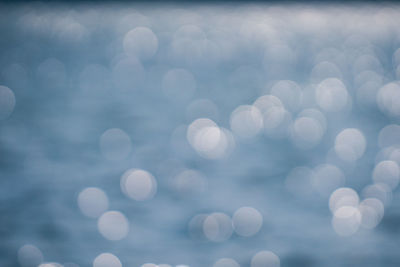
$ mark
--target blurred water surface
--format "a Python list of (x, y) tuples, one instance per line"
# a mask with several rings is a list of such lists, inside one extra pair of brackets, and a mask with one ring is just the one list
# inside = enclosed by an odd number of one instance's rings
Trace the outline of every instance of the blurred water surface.
[(308, 5), (304, 4), (147, 4), (109, 3), (56, 4), (38, 3), (0, 5), (0, 266), (92, 266), (96, 267), (143, 266), (285, 267), (296, 266), (400, 266), (400, 194), (397, 188), (400, 176), (400, 7), (396, 4), (375, 5), (347, 4)]

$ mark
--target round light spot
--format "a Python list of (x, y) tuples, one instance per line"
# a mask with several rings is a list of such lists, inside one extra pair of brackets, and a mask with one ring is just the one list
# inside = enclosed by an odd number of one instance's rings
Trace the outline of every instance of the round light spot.
[(302, 93), (301, 89), (295, 82), (288, 80), (283, 80), (274, 84), (272, 88), (271, 89), (271, 95), (273, 95), (280, 99), (284, 105), (287, 110), (293, 111), (297, 111), (300, 106), (300, 102), (302, 97)]
[(327, 130), (327, 120), (324, 114), (320, 111), (316, 109), (310, 108), (308, 108), (303, 110), (298, 114), (298, 118), (303, 117), (313, 118), (314, 119), (318, 121), (324, 132)]
[(379, 200), (374, 198), (367, 198), (360, 203), (359, 208), (362, 217), (361, 224), (364, 228), (371, 229), (375, 228), (379, 223), (383, 217), (384, 213), (384, 207), (383, 203)]
[(39, 267), (64, 267), (64, 266), (58, 263), (54, 262), (45, 262), (47, 263), (43, 263), (39, 265), (37, 266)]
[(259, 133), (263, 126), (263, 118), (260, 111), (256, 107), (248, 105), (242, 105), (235, 109), (232, 113), (230, 119), (230, 125), (233, 133), (243, 138), (250, 138), (255, 136)]
[(335, 211), (334, 214), (332, 221), (332, 225), (336, 233), (341, 236), (349, 236), (357, 232), (360, 226), (361, 222), (361, 214), (357, 207), (349, 206), (342, 206)]
[(340, 79), (342, 78), (342, 74), (338, 66), (331, 62), (327, 61), (323, 61), (314, 66), (311, 72), (311, 81), (316, 84), (328, 78), (336, 78)]
[(234, 260), (230, 258), (221, 258), (214, 263), (213, 267), (240, 267), (240, 265)]
[(207, 219), (208, 215), (206, 214), (198, 214), (191, 219), (188, 226), (188, 231), (191, 238), (198, 240), (202, 240), (206, 239), (206, 237), (203, 230), (204, 221)]
[(399, 166), (396, 162), (392, 161), (382, 161), (376, 165), (373, 171), (373, 178), (374, 182), (387, 184), (392, 190), (396, 188), (399, 183), (400, 175), (400, 170)]
[(152, 199), (156, 193), (157, 189), (157, 183), (153, 175), (148, 172), (144, 170), (136, 169), (130, 169), (123, 174), (121, 178), (120, 184), (122, 192), (129, 197), (138, 201), (142, 201)]
[(392, 148), (389, 154), (389, 158), (388, 159), (393, 161), (397, 163), (399, 166), (400, 164), (400, 147), (390, 147)]
[(263, 221), (263, 218), (261, 214), (255, 209), (251, 207), (243, 207), (235, 211), (235, 212), (232, 219), (233, 223), (234, 230), (238, 235), (247, 237), (250, 236), (254, 235), (261, 229)]
[(118, 211), (108, 211), (103, 214), (98, 220), (97, 226), (99, 231), (106, 239), (115, 241), (116, 240), (121, 240), (127, 236), (129, 230), (129, 226), (128, 221), (122, 213)]
[(360, 158), (364, 154), (366, 147), (366, 140), (362, 132), (357, 129), (353, 128), (349, 128), (342, 131), (336, 136), (334, 149), (339, 158), (343, 160), (351, 162), (356, 160)]
[(359, 103), (360, 107), (367, 108), (375, 108), (376, 106), (376, 97), (379, 87), (380, 89), (380, 84), (373, 81), (372, 81), (362, 84), (359, 88), (358, 86), (356, 94), (358, 105)]
[(345, 182), (345, 177), (342, 171), (337, 167), (333, 165), (329, 164), (322, 164), (314, 168), (314, 173), (312, 181), (313, 186), (315, 190), (323, 196), (329, 196), (333, 191), (339, 187), (343, 186)]
[(93, 218), (97, 218), (107, 210), (109, 205), (108, 198), (104, 191), (98, 188), (93, 187), (89, 187), (80, 192), (78, 196), (78, 205), (82, 213), (86, 216)]
[(362, 72), (367, 70), (374, 71), (378, 73), (382, 73), (383, 69), (379, 59), (372, 55), (368, 54), (364, 54), (364, 55), (359, 56), (355, 61), (353, 65), (353, 72), (355, 75)]
[(296, 119), (292, 125), (290, 133), (291, 133), (291, 139), (295, 146), (302, 149), (309, 149), (314, 147), (319, 144), (324, 133), (322, 126), (319, 121), (313, 118), (307, 117), (301, 117)]
[(260, 251), (253, 256), (251, 260), (251, 267), (279, 267), (280, 265), (280, 260), (278, 256), (274, 253), (270, 251)]
[(8, 118), (13, 111), (15, 106), (16, 101), (14, 93), (8, 87), (2, 86), (0, 84), (0, 120), (2, 120)]
[(231, 218), (227, 215), (223, 213), (212, 213), (204, 220), (203, 225), (203, 230), (206, 237), (210, 240), (216, 242), (220, 242), (229, 239), (233, 232)]
[(187, 139), (190, 145), (195, 149), (197, 153), (203, 157), (211, 159), (216, 159), (221, 158), (227, 155), (233, 148), (235, 144), (232, 134), (228, 130), (218, 127), (215, 122), (209, 119), (205, 118), (201, 118), (196, 120), (190, 124), (187, 130)]
[(289, 133), (289, 128), (291, 124), (292, 120), (292, 116), (284, 107), (275, 106), (268, 109), (263, 115), (263, 121), (264, 129), (265, 133), (268, 137), (278, 139), (282, 139), (287, 137)]
[(344, 109), (347, 103), (348, 99), (348, 93), (346, 88), (342, 81), (336, 78), (328, 78), (319, 83), (316, 89), (316, 101), (319, 106), (326, 111), (331, 112), (335, 112), (340, 111)]
[(146, 60), (152, 58), (156, 53), (158, 49), (158, 40), (156, 36), (153, 31), (146, 27), (136, 27), (128, 32), (124, 37), (123, 43), (123, 47), (126, 54), (135, 56), (142, 60)]
[(373, 83), (379, 85), (381, 85), (383, 81), (383, 76), (375, 72), (370, 70), (366, 70), (356, 75), (355, 79), (354, 77), (354, 82), (357, 87), (364, 85), (362, 84)]
[(339, 188), (332, 193), (329, 200), (329, 207), (331, 211), (333, 214), (340, 208), (345, 206), (348, 207), (357, 207), (359, 203), (359, 197), (357, 193), (353, 189), (345, 187), (341, 187), (343, 188)]
[(102, 153), (104, 157), (110, 160), (121, 160), (127, 157), (131, 151), (131, 140), (129, 136), (122, 130), (117, 128), (112, 128), (104, 132), (100, 138), (100, 148)]
[(259, 110), (262, 114), (269, 110), (272, 107), (283, 107), (283, 103), (282, 102), (278, 97), (271, 95), (264, 95), (260, 97), (253, 103), (253, 107), (254, 106), (259, 109)]
[(376, 184), (369, 185), (364, 188), (362, 192), (362, 196), (365, 198), (375, 198), (381, 201), (385, 206), (390, 204), (390, 203), (392, 199), (392, 193), (391, 189), (387, 184), (379, 183), (374, 183)]
[(102, 253), (95, 258), (93, 262), (93, 267), (122, 267), (122, 264), (118, 258), (114, 255), (110, 253)]
[(41, 251), (35, 246), (30, 244), (24, 244), (18, 251), (18, 260), (19, 264), (23, 267), (35, 267), (39, 265), (43, 260), (43, 256)]
[(384, 113), (389, 116), (396, 117), (397, 119), (400, 115), (400, 87), (399, 83), (395, 82), (394, 82), (387, 84), (380, 88), (377, 95), (377, 101), (379, 109)]
[(196, 89), (196, 81), (192, 73), (184, 69), (172, 69), (167, 72), (164, 76), (162, 82), (162, 88), (166, 96), (170, 97), (172, 99), (181, 99), (185, 100), (191, 97), (194, 93)]

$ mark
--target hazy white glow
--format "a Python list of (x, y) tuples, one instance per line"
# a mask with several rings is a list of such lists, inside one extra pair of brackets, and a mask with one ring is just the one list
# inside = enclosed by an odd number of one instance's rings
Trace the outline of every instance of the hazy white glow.
[(385, 147), (395, 145), (399, 145), (400, 143), (400, 125), (392, 124), (391, 125), (385, 126), (379, 133), (378, 139), (378, 143), (380, 147)]
[(196, 239), (201, 240), (206, 238), (206, 237), (203, 230), (204, 221), (207, 219), (208, 215), (206, 214), (198, 214), (191, 219), (188, 226), (188, 231), (190, 236), (194, 239)]
[(343, 188), (339, 188), (332, 193), (329, 200), (329, 207), (332, 213), (335, 214), (335, 213), (339, 208), (344, 207), (357, 207), (359, 203), (359, 197), (357, 193), (353, 189), (345, 187), (341, 187)]
[(186, 111), (186, 118), (187, 118), (189, 122), (202, 117), (206, 117), (211, 119), (215, 121), (218, 121), (219, 117), (219, 112), (218, 108), (215, 103), (208, 99), (198, 99), (189, 104)]
[(274, 253), (270, 251), (260, 251), (253, 256), (251, 260), (251, 267), (279, 267), (280, 265), (280, 260), (278, 256)]
[(385, 206), (390, 204), (390, 203), (392, 199), (392, 193), (391, 189), (387, 184), (379, 183), (374, 183), (376, 184), (369, 185), (364, 188), (362, 192), (362, 196), (365, 198), (375, 198), (381, 201)]
[(316, 101), (320, 107), (326, 111), (331, 112), (335, 112), (340, 111), (344, 109), (347, 103), (348, 99), (348, 93), (346, 88), (342, 81), (336, 78), (328, 78), (319, 83), (316, 89)]
[(2, 86), (0, 84), (0, 120), (6, 119), (13, 112), (16, 102), (15, 96), (13, 92), (8, 87)]
[(207, 187), (207, 182), (205, 178), (200, 172), (193, 170), (185, 170), (181, 172), (174, 178), (174, 186), (177, 191), (181, 194), (189, 196), (192, 196), (201, 193), (205, 191)]
[(398, 164), (396, 162), (387, 160), (388, 161), (382, 161), (378, 163), (375, 167), (373, 171), (373, 178), (374, 182), (387, 184), (392, 190), (396, 188), (399, 183), (400, 175), (400, 168)]
[(334, 149), (339, 158), (346, 161), (355, 161), (360, 158), (364, 154), (366, 147), (366, 140), (362, 132), (357, 129), (353, 128), (349, 128), (342, 131), (336, 136)]
[(384, 213), (384, 204), (379, 200), (375, 198), (367, 198), (362, 201), (359, 206), (359, 210), (361, 214), (362, 218), (361, 225), (366, 228), (368, 229), (372, 229), (376, 227), (379, 223), (383, 217)]
[(265, 133), (268, 137), (279, 139), (286, 138), (289, 133), (289, 128), (292, 121), (292, 116), (287, 110), (282, 107), (275, 106), (268, 109), (263, 115), (263, 122)]
[(119, 160), (123, 159), (127, 157), (131, 151), (131, 140), (129, 136), (122, 130), (117, 128), (112, 128), (104, 132), (100, 138), (100, 148), (102, 153), (104, 157), (110, 160)]
[(312, 181), (313, 186), (315, 190), (324, 196), (329, 196), (333, 191), (339, 187), (344, 185), (345, 181), (345, 177), (342, 171), (337, 167), (333, 165), (329, 164), (322, 164), (314, 168), (314, 173)]
[(387, 84), (380, 88), (377, 95), (377, 101), (379, 109), (384, 113), (390, 116), (398, 118), (400, 117), (400, 86), (398, 82), (394, 82)]
[(263, 126), (263, 118), (260, 111), (256, 107), (248, 105), (242, 105), (235, 109), (232, 113), (230, 119), (230, 124), (232, 132), (237, 135), (244, 138), (250, 138), (255, 136), (259, 133)]
[(99, 231), (106, 239), (115, 241), (116, 240), (120, 240), (126, 237), (129, 231), (129, 224), (127, 219), (121, 212), (117, 211), (108, 211), (99, 217), (97, 225)]
[(293, 68), (296, 64), (297, 56), (295, 52), (289, 45), (284, 42), (277, 41), (273, 40), (276, 41), (266, 46), (263, 61), (264, 67), (270, 76), (276, 78), (285, 78), (287, 73), (293, 71)]
[(332, 220), (332, 224), (335, 231), (338, 235), (343, 236), (349, 236), (357, 232), (360, 226), (361, 222), (361, 214), (357, 207), (349, 206), (342, 206), (335, 211)]
[(190, 124), (187, 130), (187, 139), (190, 145), (195, 149), (197, 153), (206, 158), (212, 159), (216, 159), (221, 158), (228, 154), (234, 147), (234, 140), (231, 134), (228, 130), (218, 127), (215, 122), (209, 119), (205, 118), (201, 118), (196, 120)]
[(89, 187), (80, 192), (78, 196), (78, 205), (82, 213), (86, 216), (93, 218), (97, 218), (107, 210), (109, 205), (108, 198), (104, 191), (98, 188), (93, 187)]
[(392, 147), (392, 150), (390, 152), (389, 157), (388, 159), (393, 161), (397, 163), (400, 167), (400, 147), (394, 148), (396, 147)]
[(22, 267), (35, 267), (39, 265), (43, 260), (43, 256), (41, 251), (35, 246), (30, 244), (24, 244), (18, 251), (18, 261), (21, 266)]
[(135, 56), (142, 60), (146, 60), (152, 58), (156, 53), (158, 49), (158, 40), (156, 36), (153, 31), (146, 27), (136, 27), (128, 32), (124, 37), (123, 42), (123, 47), (126, 54)]
[(272, 88), (271, 89), (271, 95), (273, 95), (280, 99), (284, 105), (287, 110), (293, 111), (297, 111), (300, 106), (300, 102), (302, 97), (302, 93), (301, 89), (298, 84), (297, 84), (293, 81), (287, 80), (283, 80), (274, 84)]
[(39, 267), (64, 267), (64, 266), (58, 263), (54, 262), (45, 262), (47, 263), (43, 263), (39, 265), (37, 266)]
[(380, 84), (373, 81), (369, 82), (367, 82), (358, 87), (356, 93), (358, 104), (363, 107), (372, 108), (376, 107), (376, 97)]
[(154, 197), (156, 193), (157, 189), (157, 183), (154, 177), (148, 172), (144, 170), (138, 169), (130, 169), (123, 174), (121, 178), (120, 184), (122, 192), (129, 197), (136, 200), (141, 201), (148, 200)]
[(151, 22), (149, 18), (145, 16), (136, 10), (131, 9), (127, 15), (120, 17), (122, 18), (116, 18), (118, 19), (116, 27), (117, 32), (124, 33), (125, 33), (136, 27), (141, 26), (151, 27)]
[(169, 47), (168, 54), (171, 61), (179, 65), (183, 65), (188, 66), (195, 67), (202, 66), (200, 67), (212, 66), (219, 62), (220, 56), (220, 49), (217, 44), (207, 38), (203, 30), (199, 26), (195, 25), (182, 25), (175, 33), (173, 39)]
[(234, 260), (230, 258), (222, 258), (218, 260), (213, 264), (213, 267), (240, 267), (240, 265)]
[(250, 236), (254, 235), (261, 229), (263, 221), (263, 218), (259, 211), (251, 207), (242, 207), (235, 211), (235, 212), (232, 218), (233, 226), (234, 230), (238, 235), (247, 237)]
[(327, 129), (327, 120), (324, 114), (320, 111), (316, 109), (310, 108), (308, 108), (303, 110), (298, 114), (298, 118), (303, 117), (313, 118), (313, 119), (317, 120), (322, 128), (324, 134)]
[(295, 145), (299, 148), (304, 149), (309, 149), (319, 144), (324, 133), (323, 126), (319, 122), (319, 121), (313, 118), (309, 117), (299, 117), (293, 122), (290, 133), (291, 133), (291, 139)]
[(383, 71), (382, 66), (378, 58), (370, 54), (365, 54), (360, 56), (355, 60), (355, 61), (353, 65), (353, 70), (354, 74), (357, 74), (368, 70), (373, 71), (378, 73), (382, 73)]
[(227, 215), (223, 213), (213, 213), (209, 215), (208, 215), (206, 219), (204, 220), (203, 225), (203, 230), (206, 237), (210, 240), (216, 242), (220, 242), (229, 239), (232, 234), (233, 231), (231, 218)]
[(327, 61), (322, 61), (324, 62), (320, 62), (314, 66), (311, 72), (311, 81), (316, 84), (328, 78), (333, 78), (342, 79), (342, 74), (340, 70), (334, 63)]
[(283, 103), (282, 102), (278, 97), (271, 95), (264, 95), (260, 97), (252, 104), (262, 113), (262, 114), (269, 110), (272, 107), (277, 107), (275, 106), (282, 107), (283, 107)]
[[(383, 79), (382, 75), (379, 74), (374, 71), (370, 70), (366, 70), (356, 75), (354, 79), (354, 82), (356, 86), (362, 86), (363, 84), (372, 83), (376, 84), (377, 85), (381, 85), (383, 81)], [(376, 101), (376, 94), (374, 100)]]
[(162, 82), (162, 87), (164, 94), (172, 99), (187, 99), (191, 97), (194, 93), (196, 89), (196, 81), (192, 73), (187, 70), (183, 69), (170, 69), (164, 76)]
[(110, 253), (102, 253), (95, 258), (93, 262), (93, 267), (122, 267), (122, 264), (118, 258), (114, 255)]

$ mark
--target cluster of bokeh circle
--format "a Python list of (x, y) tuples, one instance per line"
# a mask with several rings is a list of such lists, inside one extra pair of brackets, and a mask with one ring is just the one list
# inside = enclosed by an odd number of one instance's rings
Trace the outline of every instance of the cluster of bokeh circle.
[[(202, 158), (213, 161), (217, 161), (235, 153), (235, 147), (254, 142), (259, 138), (289, 142), (292, 149), (304, 153), (310, 153), (328, 138), (331, 142), (327, 153), (327, 162), (313, 166), (297, 166), (288, 172), (283, 182), (286, 190), (295, 196), (301, 198), (316, 194), (324, 200), (332, 215), (332, 229), (340, 236), (351, 236), (361, 229), (375, 229), (384, 217), (385, 209), (390, 205), (392, 193), (398, 186), (400, 178), (400, 125), (396, 124), (400, 118), (400, 47), (392, 55), (393, 75), (386, 75), (378, 56), (368, 43), (363, 50), (354, 51), (354, 46), (368, 41), (358, 36), (349, 36), (344, 52), (332, 48), (324, 49), (317, 54), (307, 85), (288, 79), (275, 79), (265, 85), (265, 92), (251, 102), (237, 106), (230, 114), (229, 125), (221, 126), (218, 122), (218, 106), (209, 99), (196, 99), (188, 105), (187, 112), (192, 121), (183, 127), (185, 141)], [(161, 83), (162, 90), (166, 97), (177, 101), (191, 99), (198, 87), (194, 69), (206, 66), (206, 60), (221, 60), (232, 55), (228, 52), (233, 48), (218, 38), (209, 39), (198, 25), (188, 24), (178, 28), (174, 33), (167, 53), (168, 59), (183, 67), (170, 68), (164, 73)], [(159, 36), (148, 26), (139, 26), (127, 31), (122, 23), (118, 29), (125, 34), (120, 42), (124, 53), (113, 59), (111, 72), (103, 66), (94, 64), (87, 66), (80, 74), (80, 87), (83, 92), (92, 90), (95, 76), (99, 90), (107, 90), (110, 82), (122, 92), (131, 90), (132, 84), (143, 84), (146, 73), (144, 63), (155, 59), (159, 48)], [(242, 206), (230, 214), (219, 211), (197, 214), (188, 220), (187, 231), (192, 238), (215, 242), (224, 242), (234, 234), (245, 238), (257, 235), (267, 217), (254, 207)], [(108, 240), (116, 242), (125, 238), (131, 230), (130, 222), (123, 212), (112, 208), (105, 189), (94, 185), (80, 190), (77, 199), (77, 205), (84, 216), (95, 220), (99, 234)], [(139, 168), (124, 169), (119, 181), (121, 193), (131, 201), (143, 202), (151, 201), (160, 189), (155, 176), (147, 170)], [(376, 140), (367, 140), (362, 130), (355, 127), (336, 129), (329, 124), (336, 117), (348, 116), (356, 106), (368, 110), (377, 110), (393, 122), (381, 128)], [(122, 125), (118, 128), (109, 128), (98, 138), (99, 150), (104, 158), (110, 161), (118, 161), (127, 158), (134, 149), (131, 138)], [(366, 153), (369, 142), (376, 144), (377, 150), (373, 169), (367, 185), (359, 192), (346, 185), (346, 170), (353, 168)], [(266, 68), (277, 66), (270, 72), (278, 77), (282, 69), (293, 64), (295, 51), (283, 42), (277, 42), (265, 49), (263, 63)], [(177, 174), (174, 185), (177, 190), (191, 194), (208, 189), (207, 178), (198, 170), (188, 169)], [(41, 267), (62, 266), (57, 263), (44, 263), (41, 251), (30, 243), (19, 248), (18, 257), (21, 266), (29, 266), (33, 261)], [(248, 260), (251, 267), (280, 267), (280, 258), (266, 247)], [(5, 120), (11, 115), (16, 105), (16, 98), (11, 88), (1, 85), (0, 90), (0, 119)], [(63, 65), (55, 59), (48, 59), (39, 66), (37, 73), (47, 79), (63, 80)], [(121, 267), (122, 263), (117, 255), (105, 252), (93, 259), (93, 267)], [(76, 38), (85, 38), (85, 29), (79, 24), (74, 24), (70, 31), (61, 33)], [(233, 258), (215, 259), (214, 267), (238, 267), (239, 263)], [(256, 29), (266, 34), (260, 36), (269, 40), (274, 37), (271, 28), (257, 23), (246, 29)], [(345, 70), (351, 72), (354, 92), (349, 92)], [(143, 263), (142, 267), (166, 267), (172, 265), (157, 263)], [(343, 67), (349, 55), (354, 62), (350, 70)], [(241, 29), (241, 35), (253, 38), (252, 32)], [(251, 69), (240, 69), (237, 74), (246, 76)], [(172, 134), (174, 139), (182, 129), (178, 127)], [(336, 134), (330, 140), (327, 136), (328, 132)], [(64, 267), (74, 267), (78, 264), (68, 263)], [(228, 50), (220, 52), (218, 45), (223, 48)]]

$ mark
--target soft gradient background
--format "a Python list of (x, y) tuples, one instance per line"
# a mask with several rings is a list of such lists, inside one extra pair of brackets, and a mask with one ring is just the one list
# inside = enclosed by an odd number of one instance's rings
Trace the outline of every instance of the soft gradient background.
[[(65, 3), (45, 3), (0, 4), (0, 92), (0, 265), (30, 267), (45, 262), (56, 262), (67, 266), (91, 266), (100, 253), (112, 253), (126, 266), (139, 267), (146, 263), (178, 265), (182, 264), (192, 267), (211, 266), (221, 258), (232, 258), (239, 265), (214, 265), (218, 267), (247, 267), (277, 266), (266, 261), (258, 265), (251, 258), (260, 251), (271, 251), (278, 256), (282, 267), (319, 266), (400, 266), (400, 193), (396, 188), (399, 178), (400, 108), (400, 7), (396, 4), (331, 3), (326, 5), (293, 3), (281, 4), (225, 4)], [(358, 213), (336, 229), (331, 224), (336, 215), (329, 210), (329, 196), (339, 187), (351, 187), (363, 199), (373, 196), (384, 204), (384, 213), (372, 227), (363, 227), (368, 216), (359, 211), (358, 203), (350, 203), (349, 211)], [(142, 201), (129, 196), (121, 190), (121, 176), (131, 168), (143, 169), (154, 176), (158, 188)], [(120, 211), (127, 219), (129, 230), (120, 241), (109, 240), (98, 228), (97, 217), (107, 209)], [(254, 207), (262, 216), (262, 227), (250, 236), (241, 236), (229, 220), (240, 207)], [(233, 111), (241, 105), (251, 105), (260, 97), (269, 93), (283, 102), (272, 119), (257, 105), (244, 107), (247, 112), (236, 118)], [(100, 188), (106, 194), (87, 203), (89, 212), (98, 207), (100, 214), (88, 218), (78, 203), (78, 195), (87, 187)], [(354, 159), (352, 147), (362, 139), (358, 136), (346, 138), (341, 149), (335, 142), (337, 135), (346, 128), (357, 128), (366, 141)], [(220, 211), (228, 216), (228, 223), (209, 230), (203, 220), (191, 221), (198, 213), (207, 215)], [(197, 118), (209, 118), (207, 131), (192, 138), (187, 129)], [(320, 164), (332, 164), (342, 175), (329, 170), (321, 176), (318, 185), (311, 177)], [(295, 128), (301, 110), (314, 108), (310, 119)], [(385, 159), (392, 164), (374, 179), (374, 166)], [(333, 77), (339, 90), (332, 92), (329, 86), (320, 83)], [(371, 193), (365, 188), (383, 180), (384, 185)], [(281, 123), (283, 110), (288, 121), (276, 132), (276, 123)], [(220, 138), (228, 141), (221, 149)], [(302, 167), (304, 172), (292, 172), (297, 167)], [(193, 170), (182, 178), (183, 170)], [(250, 228), (254, 218), (249, 216)], [(277, 84), (281, 80), (293, 81)]]

